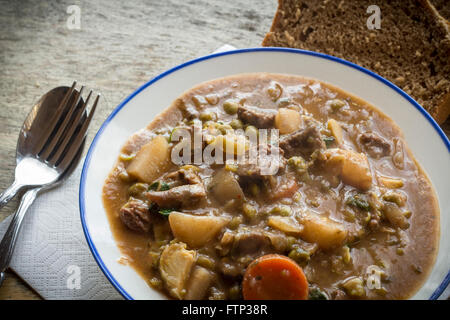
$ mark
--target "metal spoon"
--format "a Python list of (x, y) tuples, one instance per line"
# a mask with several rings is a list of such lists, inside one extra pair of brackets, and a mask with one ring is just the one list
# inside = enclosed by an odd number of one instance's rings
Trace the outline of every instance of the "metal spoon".
[[(67, 103), (77, 103), (76, 108), (80, 108), (83, 103), (80, 93), (76, 96), (71, 94), (77, 91), (74, 89), (75, 83), (72, 88), (66, 87), (58, 87), (53, 89), (44, 95), (34, 106), (24, 122), (19, 135), (16, 151), (16, 157), (15, 180), (0, 196), (0, 209), (21, 190), (29, 187), (49, 183), (55, 180), (63, 167), (56, 171), (50, 169), (46, 166), (36, 165), (40, 150), (47, 141), (54, 128), (58, 123), (59, 118), (63, 116), (63, 113), (67, 113)], [(81, 99), (77, 102), (73, 100)], [(41, 178), (45, 176), (45, 181)], [(69, 97), (71, 101), (67, 101)]]
[(87, 117), (86, 110), (92, 91), (89, 94), (85, 102), (81, 98), (83, 87), (77, 92), (74, 82), (71, 88), (67, 87), (59, 87), (52, 90), (42, 97), (33, 108), (23, 124), (19, 137), (16, 152), (16, 158), (17, 164), (15, 172), (15, 181), (0, 197), (0, 208), (20, 190), (24, 188), (29, 189), (23, 196), (20, 204), (0, 244), (0, 286), (4, 279), (4, 272), (9, 264), (24, 215), (29, 207), (36, 197), (39, 191), (50, 188), (60, 183), (69, 176), (78, 163), (84, 146), (86, 132), (95, 111), (99, 99), (98, 95)]

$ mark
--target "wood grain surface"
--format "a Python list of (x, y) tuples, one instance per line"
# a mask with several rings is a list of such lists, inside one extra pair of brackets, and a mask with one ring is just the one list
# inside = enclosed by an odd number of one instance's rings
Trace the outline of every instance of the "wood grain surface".
[[(277, 6), (277, 0), (262, 0), (251, 2), (247, 0), (202, 0), (132, 1), (105, 0), (87, 1), (38, 1), (24, 0), (18, 1), (0, 0), (0, 102), (0, 190), (4, 190), (13, 180), (14, 175), (16, 142), (21, 125), (34, 103), (46, 92), (56, 86), (69, 85), (75, 80), (101, 93), (103, 97), (89, 132), (91, 137), (114, 108), (138, 87), (159, 73), (182, 62), (211, 52), (226, 43), (239, 48), (260, 46), (265, 34), (269, 29)], [(6, 281), (0, 289), (0, 299), (40, 299), (36, 293), (14, 274), (9, 272)], [(66, 12), (69, 5), (76, 5), (81, 9), (80, 29), (70, 30), (66, 24), (70, 15)], [(0, 221), (12, 213), (18, 204), (16, 199), (0, 211)]]

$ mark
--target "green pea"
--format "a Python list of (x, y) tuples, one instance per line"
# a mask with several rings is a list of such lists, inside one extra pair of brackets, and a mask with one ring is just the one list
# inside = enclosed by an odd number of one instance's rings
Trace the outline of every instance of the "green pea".
[(221, 133), (225, 135), (226, 133), (227, 135), (227, 131), (232, 130), (233, 130), (232, 126), (227, 124), (219, 124), (217, 127), (217, 128)]
[(238, 119), (235, 119), (230, 122), (230, 126), (234, 129), (242, 129), (244, 125), (243, 125), (242, 121)]
[(234, 285), (229, 289), (229, 295), (230, 300), (238, 300), (242, 298), (240, 285), (238, 283)]
[(295, 247), (289, 252), (288, 257), (300, 264), (303, 265), (310, 260), (310, 254), (306, 251), (298, 247)]
[(228, 227), (233, 230), (238, 228), (240, 224), (244, 223), (243, 222), (243, 220), (242, 216), (234, 216), (230, 222), (229, 221)]
[(135, 196), (139, 196), (143, 193), (147, 191), (149, 187), (148, 184), (142, 183), (136, 183), (129, 187), (128, 191), (130, 195)]
[(331, 108), (335, 111), (337, 111), (341, 109), (341, 108), (345, 106), (345, 102), (339, 99), (335, 99), (330, 102), (330, 104)]
[(259, 195), (261, 190), (260, 191), (260, 187), (256, 184), (251, 184), (250, 187), (250, 192), (254, 197), (255, 195), (255, 197)]
[(229, 115), (235, 114), (237, 113), (239, 105), (236, 102), (228, 100), (223, 103), (223, 107), (226, 113), (231, 114)]
[(351, 254), (350, 252), (350, 248), (346, 245), (342, 247), (342, 258), (344, 263), (349, 264), (352, 260)]
[(247, 203), (246, 202), (243, 206), (243, 212), (246, 217), (251, 220), (252, 219), (256, 218), (257, 212), (256, 208), (253, 206)]
[(296, 238), (292, 236), (289, 236), (286, 238), (287, 242), (287, 246), (290, 250), (294, 249), (296, 244), (297, 244), (297, 240)]
[(302, 172), (306, 171), (308, 166), (306, 161), (300, 156), (296, 156), (289, 158), (288, 163), (288, 164), (293, 167), (298, 171)]
[(213, 260), (208, 257), (204, 255), (199, 255), (197, 259), (197, 263), (198, 265), (210, 270), (214, 270), (215, 266), (215, 264), (214, 260)]
[(202, 122), (211, 121), (211, 120), (215, 120), (215, 114), (211, 112), (202, 112), (201, 114), (200, 112), (199, 118)]
[(277, 206), (271, 209), (270, 213), (273, 214), (284, 216), (290, 216), (292, 212), (292, 209), (288, 206), (282, 205), (284, 206)]
[(245, 130), (245, 134), (250, 137), (251, 136), (257, 136), (258, 134), (258, 129), (255, 127), (250, 125), (248, 126), (247, 126)]

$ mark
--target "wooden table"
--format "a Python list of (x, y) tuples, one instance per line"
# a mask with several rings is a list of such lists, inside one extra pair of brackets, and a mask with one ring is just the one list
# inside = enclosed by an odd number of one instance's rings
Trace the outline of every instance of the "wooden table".
[[(137, 2), (112, 0), (82, 1), (16, 1), (0, 0), (0, 81), (0, 190), (4, 190), (12, 181), (15, 164), (15, 150), (18, 133), (23, 122), (30, 109), (42, 94), (56, 86), (72, 84), (73, 79), (102, 93), (104, 98), (96, 115), (89, 134), (93, 134), (111, 111), (129, 94), (152, 77), (167, 69), (185, 61), (211, 52), (225, 43), (240, 47), (258, 47), (270, 27), (277, 4), (277, 0), (260, 0), (248, 8), (248, 0), (186, 0), (152, 1), (146, 4)], [(0, 299), (39, 299), (38, 295), (13, 273), (8, 273), (6, 281), (0, 291)], [(80, 10), (80, 29), (69, 29), (67, 23), (69, 16), (67, 8), (76, 2)], [(13, 212), (17, 205), (16, 199), (0, 212), (0, 221)]]

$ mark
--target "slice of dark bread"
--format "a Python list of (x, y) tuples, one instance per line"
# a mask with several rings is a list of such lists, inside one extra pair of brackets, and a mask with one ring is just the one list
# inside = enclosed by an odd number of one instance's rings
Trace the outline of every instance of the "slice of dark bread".
[(430, 0), (431, 4), (436, 8), (440, 15), (448, 21), (450, 20), (450, 0)]
[[(270, 31), (263, 40), (263, 46), (291, 47), (321, 52), (345, 59), (372, 70), (395, 83), (422, 105), (435, 119), (438, 123), (443, 123), (450, 114), (450, 29), (448, 22), (436, 13), (436, 9), (427, 0), (383, 1), (363, 0), (354, 1), (346, 0), (279, 0), (279, 5)], [(371, 14), (367, 12), (367, 8), (376, 3), (381, 11), (381, 28), (370, 30), (367, 26), (367, 20)]]

